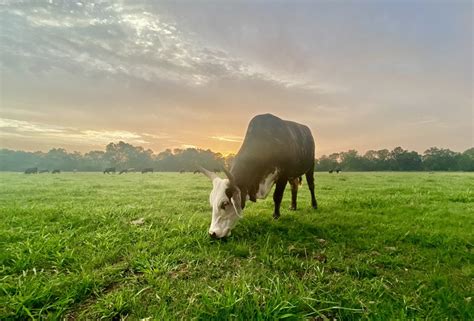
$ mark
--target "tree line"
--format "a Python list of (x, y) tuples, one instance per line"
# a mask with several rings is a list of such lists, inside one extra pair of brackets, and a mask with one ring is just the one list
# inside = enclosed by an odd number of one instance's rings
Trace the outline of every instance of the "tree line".
[(327, 171), (337, 169), (352, 171), (474, 171), (474, 148), (471, 148), (461, 153), (442, 148), (432, 147), (428, 149), (421, 155), (418, 152), (405, 150), (399, 146), (390, 151), (388, 149), (376, 150), (369, 150), (364, 155), (360, 155), (356, 150), (350, 150), (346, 152), (334, 153), (328, 156), (324, 155), (316, 160), (316, 170), (321, 171)]
[[(59, 169), (63, 171), (101, 171), (108, 167), (114, 167), (118, 170), (132, 168), (139, 170), (146, 168), (152, 168), (156, 171), (173, 172), (184, 170), (189, 171), (195, 171), (197, 163), (211, 170), (219, 169), (223, 166), (229, 167), (233, 161), (234, 155), (224, 155), (207, 150), (194, 148), (166, 150), (156, 154), (152, 150), (120, 141), (119, 143), (110, 143), (106, 146), (105, 151), (91, 151), (84, 154), (77, 152), (69, 152), (61, 148), (54, 148), (47, 152), (31, 152), (0, 149), (0, 171), (23, 171), (27, 168), (34, 167), (40, 169)], [(362, 155), (355, 150), (322, 156), (316, 160), (315, 171), (326, 171), (339, 169), (347, 171), (474, 171), (474, 147), (460, 153), (445, 149), (434, 147), (428, 149), (421, 155), (415, 151), (409, 151), (399, 147), (390, 151), (386, 149), (378, 150), (371, 150)]]

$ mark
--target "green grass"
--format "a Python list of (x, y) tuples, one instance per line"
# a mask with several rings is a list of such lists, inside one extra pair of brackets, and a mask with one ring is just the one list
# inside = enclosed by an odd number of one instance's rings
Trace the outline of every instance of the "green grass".
[[(318, 210), (312, 210), (306, 184), (299, 190), (299, 211), (289, 212), (290, 193), (287, 187), (282, 206), (282, 217), (277, 221), (272, 220), (272, 198), (247, 205), (242, 220), (227, 241), (211, 240), (206, 233), (211, 220), (208, 196), (211, 186), (209, 181), (202, 175), (168, 173), (113, 175), (95, 173), (26, 175), (17, 173), (1, 173), (0, 178), (0, 320), (51, 319), (120, 319), (135, 320), (149, 317), (153, 320), (185, 319), (214, 320), (308, 319), (313, 320), (336, 319), (440, 319), (473, 320), (473, 288), (474, 175), (465, 173), (346, 173), (338, 174), (316, 173)], [(144, 225), (132, 225), (131, 221), (144, 217)]]

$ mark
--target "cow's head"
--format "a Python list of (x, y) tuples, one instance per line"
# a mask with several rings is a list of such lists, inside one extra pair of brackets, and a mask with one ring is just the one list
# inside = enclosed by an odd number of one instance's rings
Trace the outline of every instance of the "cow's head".
[(235, 185), (233, 177), (230, 172), (224, 169), (227, 178), (223, 179), (213, 172), (211, 172), (201, 167), (201, 171), (212, 180), (213, 188), (210, 194), (209, 200), (212, 207), (212, 219), (209, 231), (209, 235), (214, 238), (222, 238), (230, 235), (232, 230), (242, 216), (241, 193), (239, 188)]

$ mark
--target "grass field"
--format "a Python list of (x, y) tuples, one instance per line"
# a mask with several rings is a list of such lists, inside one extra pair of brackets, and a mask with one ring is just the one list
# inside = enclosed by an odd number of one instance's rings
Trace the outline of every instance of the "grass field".
[[(227, 241), (211, 240), (207, 235), (210, 219), (208, 196), (211, 186), (209, 181), (202, 175), (168, 173), (113, 175), (94, 173), (25, 175), (17, 173), (2, 173), (0, 177), (0, 320), (51, 319), (122, 319), (133, 320), (151, 317), (150, 320), (190, 319), (211, 320), (311, 319), (411, 319), (416, 318), (474, 320), (473, 310), (474, 175), (465, 173), (344, 173), (340, 174), (316, 173), (318, 210), (311, 210), (307, 187), (305, 183), (299, 193), (299, 211), (289, 212), (290, 191), (287, 187), (282, 206), (282, 217), (277, 221), (272, 220), (272, 198), (247, 205), (243, 219)], [(144, 217), (143, 225), (131, 223)]]

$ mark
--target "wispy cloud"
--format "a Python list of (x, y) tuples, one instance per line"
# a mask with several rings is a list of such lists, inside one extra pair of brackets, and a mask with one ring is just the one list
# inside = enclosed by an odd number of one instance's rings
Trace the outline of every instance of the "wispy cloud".
[(27, 6), (11, 4), (4, 9), (3, 16), (9, 23), (9, 28), (14, 28), (26, 35), (40, 34), (38, 39), (23, 39), (26, 41), (31, 40), (32, 44), (22, 43), (20, 39), (14, 39), (5, 32), (6, 40), (2, 49), (5, 54), (36, 58), (40, 64), (47, 61), (52, 65), (69, 69), (73, 67), (88, 73), (103, 73), (115, 76), (121, 75), (150, 82), (162, 81), (179, 83), (190, 86), (202, 86), (221, 78), (254, 79), (275, 84), (287, 89), (294, 88), (325, 91), (335, 89), (327, 84), (316, 84), (307, 79), (300, 78), (267, 69), (261, 65), (237, 57), (211, 43), (203, 43), (181, 29), (178, 23), (168, 16), (121, 2), (117, 3), (102, 2), (85, 4), (78, 2), (57, 4), (52, 2), (44, 6), (36, 5)]
[(230, 142), (239, 143), (240, 143), (244, 140), (240, 137), (236, 136), (211, 136), (210, 138), (220, 141)]
[(0, 130), (10, 130), (17, 131), (21, 133), (32, 133), (39, 134), (43, 133), (48, 134), (48, 133), (53, 134), (64, 133), (65, 130), (63, 128), (56, 126), (46, 126), (36, 123), (26, 121), (0, 118)]
[(412, 124), (419, 125), (435, 123), (440, 122), (436, 119), (426, 119), (418, 121), (412, 123)]
[(52, 141), (85, 144), (98, 145), (103, 146), (110, 142), (123, 141), (134, 144), (151, 144), (150, 138), (159, 139), (156, 135), (145, 133), (139, 133), (122, 130), (81, 130), (74, 128), (57, 126), (48, 124), (19, 120), (0, 118), (0, 136), (6, 138), (12, 136), (33, 139), (47, 139)]

